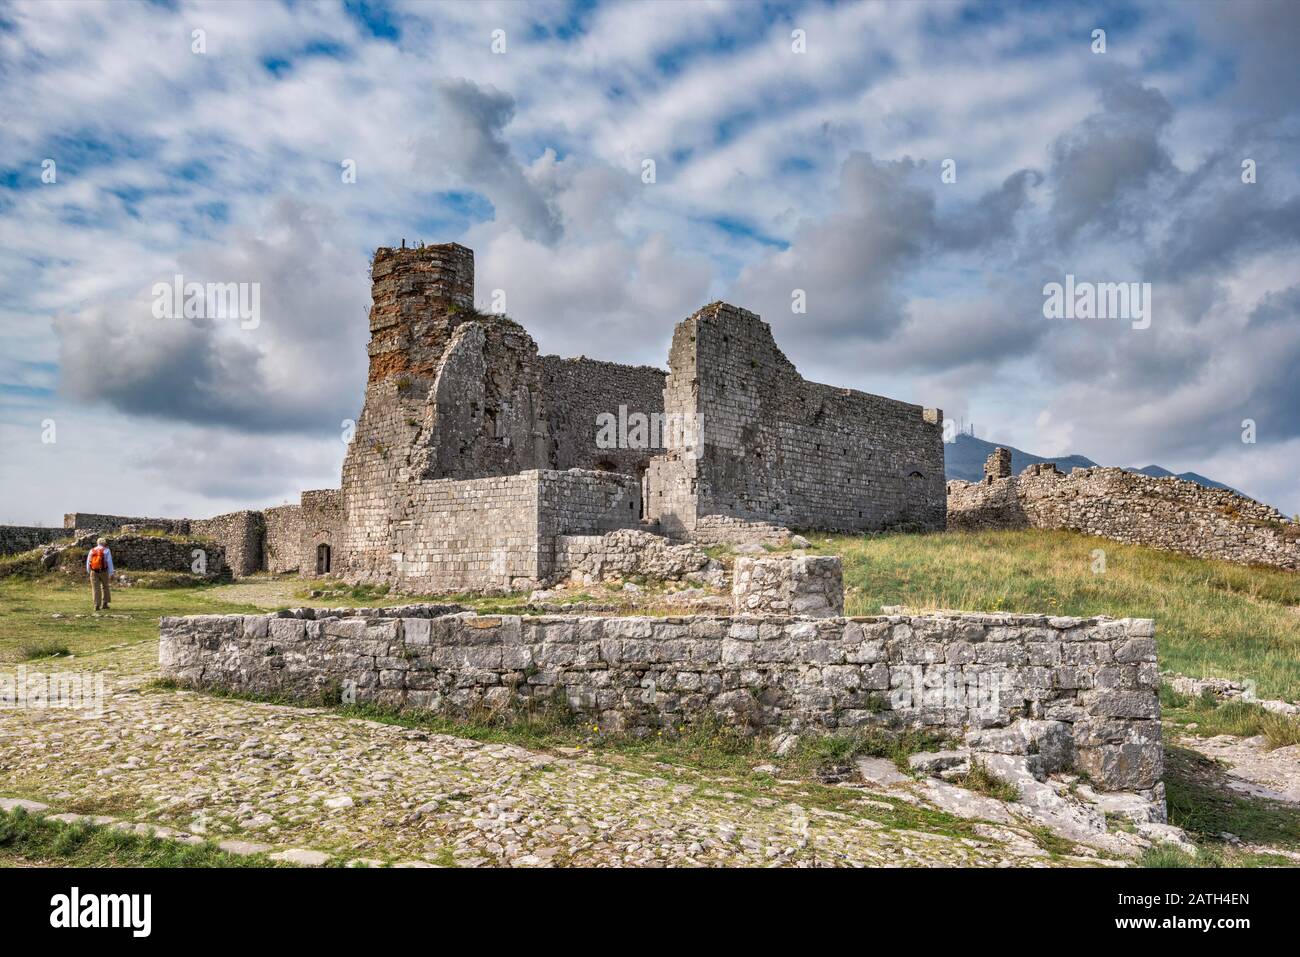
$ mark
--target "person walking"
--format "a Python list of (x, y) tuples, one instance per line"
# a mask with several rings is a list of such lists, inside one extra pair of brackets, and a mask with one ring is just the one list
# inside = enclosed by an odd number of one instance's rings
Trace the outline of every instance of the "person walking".
[(107, 547), (105, 538), (99, 537), (94, 547), (89, 551), (86, 561), (86, 568), (91, 580), (93, 601), (96, 611), (109, 609), (111, 595), (109, 581), (114, 572), (111, 550)]

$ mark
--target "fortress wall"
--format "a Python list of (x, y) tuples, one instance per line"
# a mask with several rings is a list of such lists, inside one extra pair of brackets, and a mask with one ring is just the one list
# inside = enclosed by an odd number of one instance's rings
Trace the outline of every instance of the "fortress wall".
[(597, 417), (605, 413), (618, 417), (621, 406), (625, 406), (629, 415), (662, 413), (664, 408), (663, 392), (666, 375), (662, 370), (646, 366), (631, 366), (583, 358), (568, 359), (555, 356), (544, 356), (540, 358), (542, 390), (553, 448), (552, 464), (557, 468), (614, 471), (638, 476), (644, 472), (651, 458), (662, 450), (653, 448), (597, 448)]
[[(106, 543), (112, 554), (115, 572), (129, 576), (133, 572), (160, 571), (202, 574), (209, 578), (225, 578), (228, 569), (226, 552), (222, 544), (206, 539), (152, 535), (120, 534), (105, 534)], [(66, 573), (81, 577), (85, 576), (85, 564), (90, 545), (88, 540), (82, 540), (87, 544), (74, 544), (62, 551), (58, 558), (58, 567)], [(203, 564), (195, 566), (200, 559)]]
[(407, 519), (392, 525), (393, 544), (386, 556), (388, 565), (376, 580), (391, 581), (397, 589), (411, 593), (530, 588), (551, 576), (560, 536), (597, 534), (638, 525), (640, 512), (640, 482), (633, 477), (614, 473), (580, 471), (530, 470), (514, 475), (462, 480), (437, 480), (413, 483), (401, 489)]
[(302, 509), (300, 505), (285, 505), (268, 508), (263, 511), (265, 530), (263, 541), (262, 568), (270, 573), (277, 574), (298, 572), (301, 566), (303, 527)]
[(299, 535), (292, 545), (298, 549), (297, 561), (300, 572), (305, 575), (317, 575), (318, 550), (321, 545), (329, 546), (330, 552), (330, 574), (338, 574), (343, 557), (341, 550), (344, 537), (344, 522), (343, 491), (336, 489), (320, 490), (304, 491), (301, 496)]
[(316, 700), (323, 694), (348, 693), (358, 702), (460, 715), (555, 702), (610, 730), (649, 731), (713, 717), (753, 730), (850, 728), (867, 725), (937, 727), (953, 732), (1006, 727), (1028, 718), (1042, 737), (1063, 741), (1062, 764), (1087, 773), (1100, 789), (1155, 789), (1163, 775), (1156, 652), (1152, 621), (989, 614), (944, 614), (858, 618), (722, 617), (644, 618), (478, 616), (470, 613), (435, 616), (415, 608), (394, 612), (301, 609), (272, 615), (172, 617), (161, 620), (161, 674), (189, 685)]
[(1077, 468), (1065, 476), (1050, 464), (1032, 465), (1017, 477), (987, 478), (982, 483), (948, 482), (948, 525), (952, 529), (1025, 528), (1069, 529), (1126, 543), (1141, 544), (1200, 557), (1300, 570), (1300, 526), (1276, 510), (1228, 490), (1208, 488), (1177, 478), (1155, 478), (1117, 468)]
[(263, 541), (265, 530), (263, 515), (260, 511), (243, 510), (202, 520), (190, 521), (191, 532), (196, 535), (209, 537), (221, 545), (232, 574), (238, 577), (249, 575), (263, 569)]
[(665, 400), (667, 413), (703, 414), (704, 453), (696, 460), (684, 455), (652, 472), (651, 516), (663, 518), (666, 530), (677, 524), (693, 528), (692, 518), (674, 515), (671, 501), (695, 491), (695, 519), (714, 514), (784, 526), (852, 531), (904, 526), (942, 530), (946, 520), (941, 412), (878, 396), (804, 381), (775, 344), (769, 326), (752, 313), (723, 303), (714, 303), (680, 324), (674, 335)]

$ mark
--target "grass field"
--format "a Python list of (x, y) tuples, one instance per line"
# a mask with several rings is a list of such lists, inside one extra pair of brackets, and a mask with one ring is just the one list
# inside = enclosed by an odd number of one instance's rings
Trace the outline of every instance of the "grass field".
[[(912, 535), (815, 537), (816, 551), (843, 555), (847, 614), (877, 614), (882, 605), (1086, 616), (1149, 617), (1155, 619), (1161, 668), (1190, 675), (1256, 680), (1260, 697), (1300, 698), (1300, 577), (1299, 573), (1197, 559), (1072, 533), (1032, 530), (1024, 531)], [(1105, 572), (1093, 573), (1095, 549), (1105, 551)]]
[(257, 867), (280, 866), (261, 855), (239, 856), (222, 852), (212, 844), (190, 846), (173, 841), (124, 833), (105, 827), (57, 822), (18, 811), (0, 813), (0, 866), (131, 867)]

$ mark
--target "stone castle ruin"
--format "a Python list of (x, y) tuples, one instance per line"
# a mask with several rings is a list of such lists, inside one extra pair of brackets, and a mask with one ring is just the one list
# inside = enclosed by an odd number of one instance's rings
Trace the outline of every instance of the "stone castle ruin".
[[(776, 346), (769, 327), (754, 314), (722, 303), (710, 304), (676, 327), (668, 371), (589, 360), (541, 356), (528, 331), (509, 318), (473, 309), (474, 254), (460, 245), (450, 245), (378, 250), (374, 256), (369, 376), (364, 406), (344, 465), (341, 490), (301, 504), (302, 535), (329, 549), (330, 569), (351, 580), (387, 582), (411, 591), (525, 587), (566, 575), (567, 539), (635, 528), (677, 540), (714, 541), (791, 526), (849, 531), (905, 526), (940, 530), (946, 521), (940, 412), (803, 380)], [(598, 422), (613, 417), (692, 424), (677, 446), (659, 450), (643, 440), (611, 448), (599, 439)]]
[[(858, 531), (900, 528), (941, 531), (946, 521), (941, 411), (804, 380), (775, 343), (770, 327), (755, 314), (720, 302), (708, 305), (676, 326), (667, 370), (541, 355), (531, 335), (513, 319), (475, 310), (473, 251), (457, 244), (378, 249), (373, 258), (368, 378), (362, 410), (343, 465), (340, 489), (304, 491), (298, 504), (196, 520), (143, 519), (71, 513), (64, 525), (81, 531), (144, 522), (213, 539), (236, 577), (260, 571), (339, 576), (351, 582), (385, 583), (407, 592), (525, 589), (621, 559), (631, 541), (643, 552), (666, 555), (673, 544), (785, 540), (789, 527)], [(647, 440), (662, 431), (662, 448)]]

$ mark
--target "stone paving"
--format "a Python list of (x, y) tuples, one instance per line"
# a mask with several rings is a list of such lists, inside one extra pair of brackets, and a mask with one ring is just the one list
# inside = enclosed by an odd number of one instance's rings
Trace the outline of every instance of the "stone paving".
[(58, 664), (59, 669), (108, 671), (106, 712), (97, 719), (62, 710), (0, 710), (0, 794), (48, 802), (51, 813), (65, 811), (153, 824), (223, 842), (241, 841), (296, 862), (305, 851), (325, 852), (335, 860), (369, 864), (485, 866), (746, 866), (943, 865), (1013, 866), (1092, 863), (1086, 858), (1052, 858), (1021, 832), (1003, 828), (967, 836), (934, 832), (944, 826), (925, 817), (900, 827), (899, 806), (863, 790), (848, 790), (833, 810), (810, 800), (801, 781), (759, 795), (701, 771), (657, 764), (649, 772), (622, 767), (608, 755), (542, 753), (511, 745), (484, 743), (343, 716), (324, 710), (255, 703), (150, 687), (156, 644), (149, 642)]

